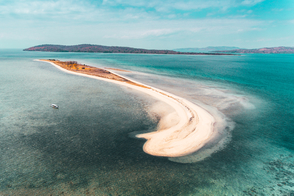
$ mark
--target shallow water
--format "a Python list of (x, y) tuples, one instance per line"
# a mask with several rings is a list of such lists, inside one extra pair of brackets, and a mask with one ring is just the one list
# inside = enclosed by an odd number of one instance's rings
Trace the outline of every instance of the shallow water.
[[(113, 54), (23, 52), (16, 50), (0, 50), (0, 109), (0, 195), (157, 195), (292, 195), (293, 191), (294, 104), (293, 55), (198, 56)], [(94, 66), (105, 67), (114, 67), (134, 71), (130, 73), (119, 73), (149, 85), (168, 91), (202, 106), (212, 112), (216, 111), (224, 115), (229, 123), (234, 123), (234, 129), (227, 129), (225, 133), (226, 143), (213, 153), (207, 153), (204, 160), (195, 162), (196, 155), (191, 163), (180, 163), (164, 158), (147, 155), (142, 150), (143, 140), (130, 137), (130, 133), (141, 131), (151, 131), (156, 129), (157, 119), (149, 115), (149, 108), (158, 101), (127, 88), (105, 82), (64, 73), (47, 63), (32, 61), (41, 58), (54, 58), (62, 60), (71, 59)], [(53, 102), (61, 107), (57, 110), (49, 107)]]

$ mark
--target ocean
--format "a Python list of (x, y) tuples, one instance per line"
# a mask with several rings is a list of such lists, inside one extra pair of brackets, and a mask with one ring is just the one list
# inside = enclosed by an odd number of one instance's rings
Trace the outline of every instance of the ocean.
[[(159, 195), (290, 195), (294, 195), (294, 54), (246, 54), (234, 56), (214, 56), (126, 54), (33, 52), (26, 52), (19, 50), (0, 50), (0, 195)], [(33, 61), (36, 59), (48, 59), (73, 60), (93, 66), (105, 68), (118, 68), (132, 72), (115, 72), (134, 80), (166, 91), (188, 100), (204, 108), (214, 115), (223, 119), (225, 124), (218, 139), (197, 152), (190, 155), (178, 158), (155, 157), (144, 153), (142, 149), (145, 140), (133, 137), (135, 133), (156, 131), (159, 120), (157, 112), (170, 111), (169, 107), (154, 98), (129, 88), (102, 81), (66, 73), (45, 62)], [(53, 103), (60, 105), (58, 110), (49, 107)]]

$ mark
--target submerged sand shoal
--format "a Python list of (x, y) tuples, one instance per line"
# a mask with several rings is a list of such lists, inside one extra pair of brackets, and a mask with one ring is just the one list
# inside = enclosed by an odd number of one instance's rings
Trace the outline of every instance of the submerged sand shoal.
[(159, 129), (154, 132), (135, 135), (137, 136), (135, 137), (148, 139), (147, 140), (142, 149), (147, 153), (155, 156), (174, 157), (178, 157), (190, 154), (202, 148), (211, 138), (214, 134), (213, 131), (215, 120), (211, 114), (202, 108), (182, 98), (164, 91), (154, 88), (126, 78), (107, 70), (89, 66), (72, 61), (65, 62), (53, 59), (49, 60), (39, 60), (42, 61), (48, 62), (61, 70), (69, 73), (88, 77), (107, 81), (126, 86), (150, 95), (157, 99), (162, 101), (171, 106), (175, 111), (177, 115), (178, 121), (171, 126), (167, 125), (168, 128)]

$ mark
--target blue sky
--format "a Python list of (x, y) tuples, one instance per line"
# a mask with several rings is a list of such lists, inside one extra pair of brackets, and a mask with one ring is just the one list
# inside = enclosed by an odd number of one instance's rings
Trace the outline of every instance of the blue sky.
[(294, 0), (288, 0), (162, 0), (62, 0), (0, 0), (0, 48), (23, 48), (43, 44), (59, 44), (72, 45), (85, 43), (115, 46), (125, 46), (155, 49), (169, 49), (195, 47), (220, 46), (235, 46), (245, 48), (252, 48), (282, 46), (294, 46)]

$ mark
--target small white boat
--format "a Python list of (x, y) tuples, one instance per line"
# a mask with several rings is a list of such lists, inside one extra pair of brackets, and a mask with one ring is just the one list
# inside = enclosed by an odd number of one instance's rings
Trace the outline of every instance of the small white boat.
[(59, 109), (59, 106), (55, 104), (51, 104), (51, 107), (55, 109)]

